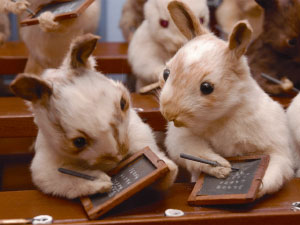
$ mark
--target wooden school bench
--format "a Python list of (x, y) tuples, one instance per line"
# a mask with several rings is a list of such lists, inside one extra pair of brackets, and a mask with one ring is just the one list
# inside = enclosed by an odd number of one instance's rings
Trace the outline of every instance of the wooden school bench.
[[(130, 66), (128, 64), (127, 59), (127, 55), (128, 43), (117, 43), (103, 42), (99, 42), (93, 54), (96, 59), (97, 63), (97, 69), (105, 74), (130, 74), (131, 72)], [(7, 42), (2, 46), (0, 48), (0, 75), (11, 74), (17, 74), (23, 72), (26, 64), (28, 55), (28, 51), (26, 47), (23, 42)]]
[[(158, 224), (191, 225), (195, 224), (208, 225), (216, 224), (229, 225), (264, 225), (268, 224), (277, 225), (282, 225), (291, 224), (295, 225), (300, 223), (300, 211), (293, 207), (294, 202), (300, 201), (300, 179), (294, 179), (283, 187), (278, 193), (258, 199), (253, 203), (242, 205), (206, 206), (188, 206), (187, 201), (188, 197), (193, 187), (193, 183), (175, 183), (170, 189), (165, 192), (159, 192), (146, 188), (118, 206), (97, 220), (89, 220), (81, 204), (78, 200), (69, 200), (45, 195), (40, 192), (35, 190), (8, 192), (0, 192), (0, 221), (6, 219), (11, 219), (32, 218), (39, 215), (52, 215), (54, 224), (91, 224), (108, 225), (119, 224), (123, 225), (132, 224), (139, 224), (148, 225)], [(183, 211), (185, 215), (178, 217), (169, 217), (165, 216), (165, 209), (177, 209)]]

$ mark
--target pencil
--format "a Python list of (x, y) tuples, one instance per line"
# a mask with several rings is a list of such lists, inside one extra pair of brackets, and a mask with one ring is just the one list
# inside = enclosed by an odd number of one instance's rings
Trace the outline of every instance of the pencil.
[[(208, 164), (214, 166), (218, 166), (225, 167), (221, 165), (218, 162), (214, 161), (212, 161), (204, 159), (190, 155), (184, 154), (186, 153), (181, 153), (180, 156), (182, 158), (194, 161), (200, 162), (206, 164)], [(233, 170), (237, 171), (240, 169), (232, 167), (230, 168)]]

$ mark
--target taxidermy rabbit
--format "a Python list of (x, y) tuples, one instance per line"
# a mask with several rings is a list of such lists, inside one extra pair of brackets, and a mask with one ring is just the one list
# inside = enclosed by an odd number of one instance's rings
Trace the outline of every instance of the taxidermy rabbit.
[(260, 35), (262, 31), (263, 19), (263, 9), (253, 0), (223, 0), (221, 4), (216, 11), (216, 16), (217, 22), (221, 27), (223, 32), (224, 32), (228, 35), (231, 31), (233, 27), (238, 21), (246, 19), (250, 24), (253, 30), (252, 36), (252, 40), (254, 40)]
[[(41, 77), (35, 75), (21, 74), (11, 83), (11, 88), (16, 95), (31, 102), (31, 109), (35, 116), (35, 122), (39, 128), (35, 148), (35, 154), (31, 166), (33, 182), (45, 193), (71, 198), (80, 196), (109, 191), (112, 185), (111, 178), (105, 173), (113, 168), (123, 159), (148, 146), (162, 159), (166, 162), (170, 170), (169, 174), (158, 184), (158, 188), (168, 188), (173, 182), (177, 173), (177, 166), (160, 151), (156, 144), (150, 127), (143, 122), (131, 107), (129, 92), (122, 84), (109, 79), (95, 70), (95, 62), (91, 55), (99, 38), (91, 34), (87, 34), (76, 38), (72, 44), (69, 52), (62, 65), (59, 69), (46, 69)], [(97, 177), (96, 181), (90, 181), (68, 175), (62, 174), (56, 170), (60, 167), (66, 168)]]
[[(176, 162), (189, 170), (195, 178), (202, 171), (218, 178), (224, 178), (231, 172), (230, 164), (224, 157), (264, 154), (270, 155), (270, 162), (263, 179), (261, 188), (259, 192), (259, 196), (279, 190), (282, 185), (294, 176), (291, 143), (285, 113), (281, 106), (270, 98), (258, 85), (251, 76), (246, 58), (243, 56), (251, 39), (251, 30), (247, 21), (241, 21), (234, 27), (228, 42), (221, 40), (208, 31), (199, 21), (188, 6), (177, 0), (169, 4), (170, 13), (179, 29), (190, 41), (180, 49), (172, 59), (168, 61), (161, 75), (160, 81), (162, 88), (160, 99), (161, 112), (169, 122), (167, 135), (165, 144), (170, 157)], [(182, 152), (218, 162), (221, 166), (214, 167), (209, 165), (188, 161), (178, 156)]]
[(4, 44), (5, 41), (7, 41), (10, 35), (10, 25), (8, 15), (4, 13), (0, 13), (0, 46)]
[(19, 0), (15, 2), (14, 2), (10, 0), (1, 0), (0, 5), (0, 46), (9, 38), (10, 34), (10, 25), (8, 15), (9, 11), (10, 12), (17, 14), (19, 14), (26, 10), (29, 5), (28, 1), (24, 0)]
[[(159, 73), (167, 62), (187, 40), (179, 31), (172, 20), (167, 9), (167, 5), (172, 0), (148, 0), (144, 7), (145, 19), (141, 25), (134, 34), (128, 50), (128, 59), (133, 72), (137, 79), (136, 88), (138, 90), (142, 87), (158, 81)], [(209, 20), (209, 12), (206, 0), (181, 0), (191, 7), (198, 18), (205, 26), (208, 26)]]
[(296, 176), (299, 177), (300, 177), (300, 94), (298, 94), (293, 100), (289, 107), (288, 106), (287, 113), (288, 123), (291, 133), (291, 135), (294, 141), (295, 146), (295, 150), (296, 148), (298, 154), (296, 155), (295, 156), (295, 161), (296, 161), (298, 166), (297, 169)]
[(261, 77), (261, 73), (267, 74), (279, 80), (286, 81), (288, 78), (298, 89), (300, 86), (300, 31), (300, 16), (299, 12), (300, 8), (300, 0), (255, 0), (264, 10), (264, 31), (249, 47), (247, 54), (252, 74), (264, 90), (272, 94), (279, 94), (291, 89), (292, 85), (286, 88), (282, 85), (278, 85), (273, 83), (268, 82), (263, 78)]
[(120, 27), (122, 31), (123, 35), (126, 41), (130, 42), (134, 33), (143, 21), (144, 19), (144, 11), (143, 13), (144, 5), (147, 0), (126, 0), (126, 1), (123, 6), (122, 13), (120, 21)]
[[(39, 25), (36, 25), (21, 27), (20, 34), (29, 51), (29, 57), (26, 65), (25, 72), (33, 73), (38, 75), (41, 74), (44, 69), (49, 68), (58, 68), (66, 54), (70, 45), (72, 39), (76, 36), (91, 32), (91, 33), (95, 32), (99, 22), (100, 12), (100, 1), (96, 0), (77, 18), (60, 21), (54, 21), (54, 14), (50, 12), (44, 12), (38, 17)], [(36, 9), (41, 4), (40, 0), (29, 0), (32, 9)], [(21, 15), (21, 20), (25, 19), (28, 16), (24, 14)], [(47, 4), (53, 0), (44, 0), (42, 3)]]
[(0, 13), (6, 13), (11, 12), (15, 14), (18, 14), (24, 11), (29, 6), (29, 2), (26, 0), (19, 0), (15, 2), (14, 2), (11, 0), (1, 0), (0, 5)]

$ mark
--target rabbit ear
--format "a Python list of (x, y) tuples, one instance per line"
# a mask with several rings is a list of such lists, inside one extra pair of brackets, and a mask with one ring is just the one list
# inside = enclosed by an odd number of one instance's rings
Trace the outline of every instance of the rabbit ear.
[(183, 3), (179, 1), (173, 1), (168, 4), (168, 9), (171, 16), (174, 22), (183, 35), (189, 40), (190, 40), (197, 36), (207, 33), (205, 29), (201, 26), (200, 22), (194, 14), (190, 8)]
[(100, 38), (101, 37), (91, 34), (88, 34), (77, 37), (71, 44), (70, 57), (70, 65), (72, 69), (82, 68), (81, 67), (85, 68), (89, 67), (88, 63), (88, 59), (91, 55), (96, 47), (97, 42)]
[(35, 101), (43, 99), (46, 97), (49, 97), (52, 93), (52, 89), (50, 85), (39, 77), (35, 75), (23, 74), (21, 74), (16, 77), (16, 79), (11, 83), (10, 87), (13, 93), (17, 96), (29, 101), (35, 102)]
[(251, 29), (249, 24), (245, 21), (239, 21), (234, 27), (229, 39), (229, 49), (233, 51), (236, 57), (239, 58), (245, 53), (250, 42), (252, 34), (252, 29)]

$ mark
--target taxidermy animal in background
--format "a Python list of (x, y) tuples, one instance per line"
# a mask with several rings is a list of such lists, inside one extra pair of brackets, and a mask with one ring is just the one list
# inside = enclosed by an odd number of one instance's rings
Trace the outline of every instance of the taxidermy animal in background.
[(300, 86), (300, 13), (299, 15), (300, 7), (300, 0), (255, 0), (265, 10), (264, 23), (264, 31), (250, 46), (247, 53), (249, 64), (254, 77), (265, 91), (272, 94), (278, 94), (283, 93), (293, 87), (293, 84), (287, 86), (274, 84), (266, 81), (265, 79), (261, 77), (261, 73), (264, 73), (277, 79), (284, 81), (283, 84), (288, 83), (288, 78), (298, 89)]
[(11, 0), (1, 0), (0, 5), (0, 13), (6, 13), (11, 12), (15, 14), (19, 14), (25, 10), (26, 10), (29, 5), (29, 2), (26, 0), (19, 0), (15, 2)]
[(0, 46), (4, 44), (5, 41), (7, 41), (10, 35), (10, 25), (8, 15), (4, 13), (0, 13)]
[(287, 113), (288, 123), (292, 137), (294, 142), (295, 148), (298, 154), (295, 156), (295, 160), (297, 163), (297, 169), (296, 176), (299, 177), (300, 177), (300, 94), (298, 94), (293, 100), (289, 107), (288, 106)]
[(223, 32), (228, 36), (234, 26), (238, 21), (243, 20), (248, 20), (253, 30), (252, 39), (253, 41), (260, 35), (262, 31), (263, 21), (263, 9), (253, 0), (223, 0), (221, 4), (216, 11), (216, 16), (217, 22), (221, 27)]
[[(54, 21), (54, 15), (50, 12), (44, 12), (38, 17), (39, 25), (35, 25), (23, 27), (20, 28), (20, 34), (29, 51), (29, 55), (25, 70), (25, 72), (33, 73), (38, 75), (41, 74), (44, 69), (49, 68), (56, 68), (60, 66), (68, 50), (72, 39), (77, 36), (88, 32), (94, 33), (98, 27), (100, 14), (100, 1), (96, 0), (77, 18), (60, 21), (61, 22)], [(31, 5), (30, 8), (34, 10), (41, 4), (40, 0), (29, 0)], [(27, 14), (23, 13), (21, 16), (21, 20), (27, 18)], [(42, 3), (47, 4), (53, 0), (44, 0)]]
[(24, 0), (19, 0), (15, 2), (14, 2), (10, 0), (1, 0), (0, 5), (0, 46), (9, 38), (10, 34), (10, 25), (8, 15), (9, 12), (17, 14), (19, 14), (26, 10), (29, 5), (28, 1)]
[[(168, 6), (172, 17), (179, 29), (190, 41), (176, 53), (174, 57), (168, 62), (162, 71), (160, 80), (162, 88), (160, 99), (160, 108), (163, 115), (169, 122), (167, 135), (165, 144), (170, 157), (180, 165), (186, 168), (196, 178), (201, 171), (219, 178), (224, 178), (231, 172), (230, 164), (224, 157), (231, 157), (249, 155), (265, 154), (270, 156), (270, 162), (262, 181), (263, 185), (259, 191), (259, 196), (279, 190), (283, 184), (293, 177), (294, 171), (293, 155), (285, 112), (279, 104), (271, 99), (258, 85), (252, 77), (244, 54), (251, 39), (251, 29), (246, 21), (239, 22), (234, 28), (229, 38), (229, 43), (221, 40), (208, 31), (189, 8), (181, 2), (175, 1)], [(216, 167), (196, 162), (188, 161), (179, 157), (181, 152), (217, 162), (221, 165)]]
[[(176, 53), (179, 48), (187, 42), (187, 39), (180, 32), (172, 20), (168, 11), (167, 6), (171, 0), (148, 0), (144, 7), (145, 19), (141, 25), (134, 34), (133, 38), (129, 45), (128, 54), (128, 59), (133, 72), (136, 77), (136, 90), (138, 90), (142, 87), (158, 81), (159, 73), (164, 67), (166, 62)], [(206, 0), (183, 0), (181, 1), (190, 6), (197, 17), (205, 26), (208, 26), (209, 20), (209, 11)]]
[(120, 21), (120, 27), (122, 31), (124, 37), (126, 41), (130, 42), (134, 33), (143, 21), (144, 19), (144, 4), (145, 4), (147, 0), (126, 0), (123, 6), (122, 13)]
[[(86, 34), (75, 39), (66, 58), (59, 69), (46, 69), (41, 77), (34, 75), (20, 74), (12, 84), (11, 88), (16, 95), (31, 102), (31, 109), (35, 116), (35, 122), (39, 129), (35, 146), (35, 155), (31, 165), (32, 179), (36, 186), (46, 193), (70, 198), (102, 192), (110, 191), (112, 185), (111, 178), (105, 173), (114, 168), (122, 160), (147, 146), (160, 158), (165, 161), (170, 170), (169, 174), (158, 184), (158, 188), (168, 188), (173, 182), (177, 173), (177, 166), (160, 151), (156, 144), (150, 127), (142, 121), (135, 111), (131, 107), (130, 94), (123, 84), (109, 79), (102, 74), (95, 71), (95, 60), (90, 56), (95, 48), (98, 38), (90, 34)], [(94, 182), (62, 174), (56, 170), (61, 167), (98, 177)]]

